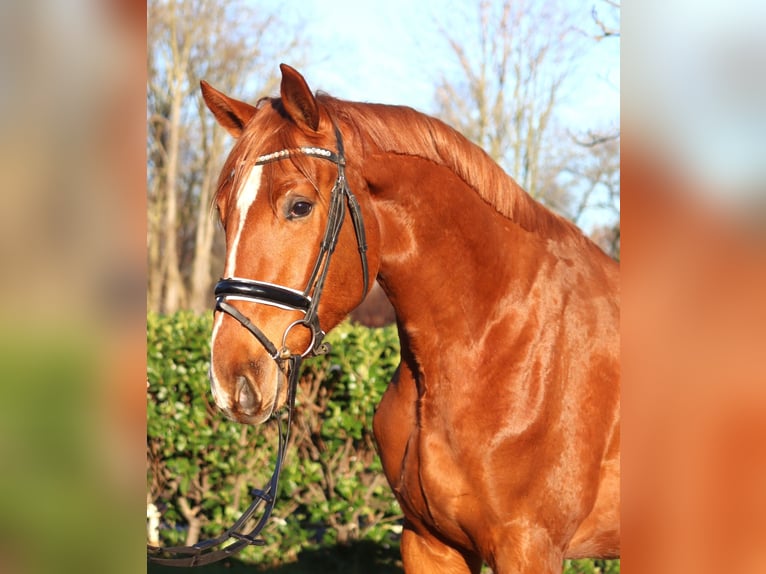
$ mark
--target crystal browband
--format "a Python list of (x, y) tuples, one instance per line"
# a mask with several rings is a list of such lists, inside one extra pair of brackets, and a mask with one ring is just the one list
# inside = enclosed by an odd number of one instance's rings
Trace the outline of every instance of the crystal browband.
[(307, 155), (327, 159), (339, 165), (345, 165), (344, 158), (327, 149), (315, 147), (310, 147), (302, 146), (302, 147), (286, 149), (260, 156), (255, 159), (254, 165), (261, 165), (296, 155)]

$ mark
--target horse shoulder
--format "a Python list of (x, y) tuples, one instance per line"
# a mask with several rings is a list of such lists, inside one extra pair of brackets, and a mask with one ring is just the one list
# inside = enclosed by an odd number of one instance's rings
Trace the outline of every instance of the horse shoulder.
[(373, 428), (385, 475), (395, 494), (409, 523), (422, 528), (437, 528), (442, 534), (467, 546), (469, 541), (460, 525), (460, 516), (465, 513), (462, 507), (471, 497), (461, 496), (469, 491), (462, 473), (458, 476), (459, 466), (452, 451), (439, 428), (434, 426), (423, 412), (423, 399), (419, 394), (418, 379), (424, 377), (422, 373), (414, 373), (406, 358), (400, 365), (376, 411), (373, 423)]

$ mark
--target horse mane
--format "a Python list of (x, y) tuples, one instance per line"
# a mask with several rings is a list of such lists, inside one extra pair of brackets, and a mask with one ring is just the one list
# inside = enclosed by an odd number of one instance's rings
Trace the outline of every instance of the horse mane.
[[(351, 125), (362, 145), (363, 153), (389, 152), (420, 157), (448, 168), (497, 211), (526, 230), (553, 238), (584, 237), (581, 231), (572, 223), (537, 202), (481, 148), (442, 121), (408, 107), (345, 101), (320, 92), (317, 96), (319, 102), (336, 121)], [(259, 114), (258, 130), (247, 130), (236, 143), (224, 167), (211, 206), (222, 193), (228, 172), (236, 173), (231, 189), (237, 189), (244, 166), (258, 153), (264, 151), (262, 143), (277, 134), (283, 149), (300, 145), (293, 130), (284, 122), (284, 112), (279, 98), (261, 98), (256, 106), (260, 109), (269, 107), (278, 113)], [(297, 154), (290, 159), (310, 181), (315, 182), (312, 164)]]
[(527, 230), (555, 236), (582, 236), (582, 232), (573, 224), (536, 201), (482, 149), (457, 131), (441, 121), (408, 107), (344, 101), (321, 93), (317, 96), (320, 103), (335, 117), (351, 124), (362, 140), (365, 153), (390, 152), (421, 157), (448, 168), (477, 193), (485, 201), (501, 214)]

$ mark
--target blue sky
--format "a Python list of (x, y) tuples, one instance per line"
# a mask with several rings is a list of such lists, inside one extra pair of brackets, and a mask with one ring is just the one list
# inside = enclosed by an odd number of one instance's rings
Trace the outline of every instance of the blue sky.
[[(477, 0), (335, 0), (329, 1), (309, 0), (294, 1), (256, 0), (255, 5), (278, 6), (282, 17), (289, 21), (301, 19), (311, 22), (305, 30), (315, 46), (311, 64), (300, 69), (313, 89), (319, 89), (345, 99), (409, 105), (425, 112), (433, 112), (433, 97), (437, 66), (428, 64), (435, 61), (441, 64), (454, 57), (444, 45), (433, 16), (443, 20), (474, 8)], [(619, 120), (619, 40), (614, 39), (591, 44), (561, 113), (572, 128), (583, 130), (600, 126), (616, 126)], [(590, 24), (591, 3), (569, 0), (585, 24)]]

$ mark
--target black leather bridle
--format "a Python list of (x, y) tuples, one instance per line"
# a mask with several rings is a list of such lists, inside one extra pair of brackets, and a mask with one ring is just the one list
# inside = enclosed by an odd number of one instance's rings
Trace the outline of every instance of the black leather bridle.
[[(261, 281), (233, 277), (220, 280), (215, 287), (216, 309), (223, 311), (238, 320), (262, 345), (275, 361), (293, 355), (286, 347), (287, 334), (295, 326), (300, 324), (309, 328), (312, 334), (311, 342), (301, 356), (325, 354), (328, 350), (322, 343), (325, 333), (320, 327), (317, 311), (319, 302), (329, 268), (330, 259), (335, 249), (345, 217), (345, 203), (347, 203), (354, 227), (361, 259), (363, 279), (362, 299), (366, 295), (369, 284), (369, 277), (366, 253), (367, 248), (363, 220), (358, 201), (348, 186), (345, 175), (345, 160), (342, 136), (338, 128), (334, 125), (338, 153), (323, 148), (303, 147), (288, 149), (260, 156), (253, 163), (257, 166), (282, 160), (298, 154), (319, 158), (336, 163), (338, 172), (330, 197), (327, 222), (319, 253), (306, 286), (302, 291)], [(288, 326), (284, 334), (279, 348), (259, 329), (230, 304), (228, 300), (240, 300), (271, 305), (304, 313), (304, 317)]]
[[(323, 341), (325, 333), (321, 328), (317, 312), (332, 255), (336, 247), (345, 217), (345, 203), (351, 215), (361, 259), (363, 282), (362, 300), (368, 291), (369, 275), (366, 252), (367, 248), (362, 214), (358, 201), (349, 188), (345, 176), (345, 157), (341, 131), (333, 124), (336, 139), (337, 151), (307, 146), (283, 150), (260, 156), (254, 162), (255, 166), (282, 160), (297, 155), (311, 156), (333, 162), (337, 167), (337, 177), (330, 195), (327, 224), (318, 255), (305, 289), (301, 291), (267, 282), (235, 277), (221, 279), (215, 287), (216, 309), (233, 317), (259, 341), (279, 367), (288, 373), (287, 413), (286, 420), (272, 408), (271, 418), (277, 419), (279, 442), (274, 472), (266, 488), (251, 491), (254, 500), (234, 525), (217, 538), (200, 542), (194, 545), (162, 548), (147, 545), (148, 561), (173, 566), (199, 566), (223, 559), (236, 553), (249, 544), (262, 546), (266, 543), (259, 537), (271, 514), (275, 503), (279, 476), (286, 452), (302, 358), (329, 353), (329, 345)], [(279, 347), (230, 302), (238, 300), (269, 305), (284, 309), (304, 312), (304, 317), (290, 324), (285, 330)], [(287, 346), (287, 336), (292, 329), (300, 324), (310, 329), (312, 337), (308, 347), (301, 353), (292, 352)], [(265, 503), (263, 514), (252, 529), (245, 530), (246, 525), (261, 504)]]

